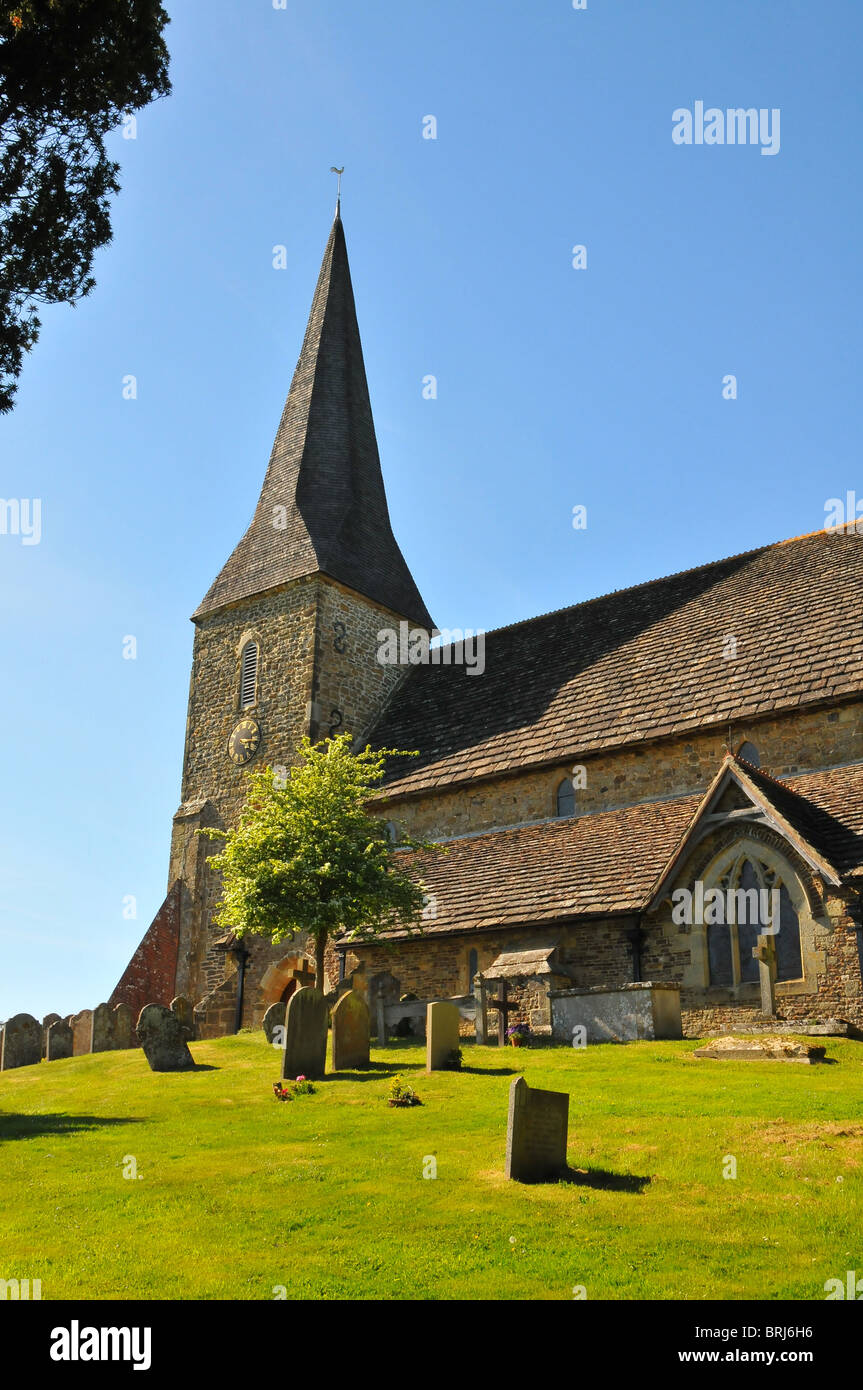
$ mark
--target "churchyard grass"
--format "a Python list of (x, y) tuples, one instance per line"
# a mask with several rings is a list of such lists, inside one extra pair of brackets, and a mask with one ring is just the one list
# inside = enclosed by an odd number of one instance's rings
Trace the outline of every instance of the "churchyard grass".
[[(695, 1060), (696, 1041), (499, 1050), (464, 1044), (464, 1071), (426, 1074), (424, 1045), (407, 1041), (372, 1050), (373, 1070), (319, 1083), (317, 1093), (280, 1106), (272, 1098), (280, 1060), (261, 1032), (192, 1045), (197, 1072), (151, 1074), (141, 1051), (85, 1056), (0, 1074), (0, 1278), (42, 1279), (42, 1298), (273, 1299), (283, 1286), (288, 1299), (571, 1299), (581, 1286), (589, 1299), (824, 1299), (824, 1282), (863, 1269), (863, 1044), (828, 1039), (826, 1065)], [(531, 1085), (570, 1092), (569, 1159), (577, 1181), (527, 1187), (503, 1179), (508, 1091), (519, 1072)], [(424, 1104), (392, 1109), (386, 1103), (395, 1074), (414, 1085)]]

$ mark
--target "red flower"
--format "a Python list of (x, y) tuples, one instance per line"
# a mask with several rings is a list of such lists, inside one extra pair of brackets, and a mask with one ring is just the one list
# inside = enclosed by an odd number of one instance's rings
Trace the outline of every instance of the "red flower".
[(19, 15), (15, 14), (10, 17), (12, 25), (17, 29), (23, 28), (23, 18)]

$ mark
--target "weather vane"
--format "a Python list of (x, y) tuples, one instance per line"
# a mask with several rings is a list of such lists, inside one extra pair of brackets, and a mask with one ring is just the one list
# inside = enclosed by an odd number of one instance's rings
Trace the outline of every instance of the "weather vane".
[(335, 166), (331, 166), (330, 172), (336, 173), (338, 177), (337, 200), (337, 209), (340, 205), (341, 176), (344, 172), (344, 165), (341, 169)]

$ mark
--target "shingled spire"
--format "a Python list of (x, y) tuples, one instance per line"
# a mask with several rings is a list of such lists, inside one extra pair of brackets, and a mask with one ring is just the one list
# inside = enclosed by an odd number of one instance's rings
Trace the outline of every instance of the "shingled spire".
[(338, 208), (322, 263), (303, 345), (280, 423), (258, 504), (251, 524), (193, 616), (196, 620), (222, 607), (309, 575), (324, 574), (413, 622), (431, 628), (433, 624), (391, 530), (362, 353), (343, 226)]

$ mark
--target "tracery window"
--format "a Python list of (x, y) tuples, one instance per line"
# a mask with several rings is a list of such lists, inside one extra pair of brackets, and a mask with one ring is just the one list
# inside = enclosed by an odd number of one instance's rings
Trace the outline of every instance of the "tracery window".
[(757, 983), (759, 978), (758, 963), (751, 954), (759, 935), (778, 923), (778, 931), (774, 932), (777, 958), (777, 981), (798, 980), (803, 974), (799, 918), (788, 889), (778, 872), (752, 855), (742, 853), (716, 885), (722, 895), (722, 921), (707, 921), (707, 946), (710, 986), (730, 988), (742, 983)]

